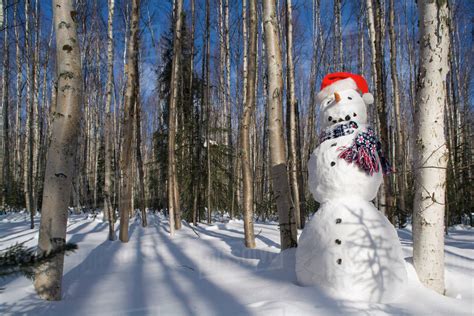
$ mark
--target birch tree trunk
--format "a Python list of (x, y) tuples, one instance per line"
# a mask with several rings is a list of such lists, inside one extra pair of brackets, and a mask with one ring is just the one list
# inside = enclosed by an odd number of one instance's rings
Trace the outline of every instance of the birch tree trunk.
[(335, 36), (334, 44), (335, 48), (334, 53), (333, 59), (334, 57), (333, 66), (335, 71), (344, 71), (343, 56), (343, 46), (341, 26), (341, 0), (334, 0), (334, 38)]
[[(175, 218), (175, 212), (179, 213), (179, 193), (177, 183), (175, 183), (177, 179), (176, 174), (175, 148), (176, 128), (176, 113), (178, 93), (178, 87), (180, 67), (181, 46), (182, 10), (183, 0), (176, 0), (175, 5), (175, 16), (173, 46), (173, 52), (171, 80), (171, 86), (169, 107), (168, 156), (168, 204), (170, 227), (170, 235), (173, 236), (176, 227)], [(177, 220), (181, 220), (178, 217)]]
[(108, 0), (108, 32), (107, 61), (107, 73), (106, 96), (105, 129), (105, 164), (104, 187), (104, 218), (108, 219), (109, 227), (109, 240), (114, 240), (116, 239), (114, 227), (115, 219), (115, 214), (112, 202), (113, 186), (113, 179), (112, 160), (114, 155), (113, 148), (113, 121), (111, 110), (112, 103), (113, 83), (114, 78), (113, 74), (114, 54), (113, 31), (113, 23), (115, 0)]
[(138, 94), (138, 43), (139, 21), (139, 10), (140, 0), (132, 0), (130, 31), (130, 38), (128, 42), (126, 71), (127, 75), (127, 80), (124, 104), (123, 131), (123, 141), (120, 159), (120, 168), (122, 172), (122, 178), (120, 196), (120, 230), (119, 237), (121, 242), (128, 242), (129, 238), (128, 234), (129, 218), (132, 213), (132, 193), (133, 181), (132, 177), (133, 159), (132, 147), (134, 118), (134, 109)]
[[(228, 180), (228, 197), (229, 201), (233, 201), (234, 191), (234, 150), (232, 132), (232, 105), (230, 96), (231, 90), (231, 77), (230, 44), (229, 21), (229, 0), (224, 0), (224, 21), (225, 43), (225, 59), (226, 69), (225, 98), (226, 105), (227, 111), (226, 123), (227, 133), (227, 144), (229, 149), (228, 160), (229, 175)], [(230, 208), (233, 209), (233, 202), (231, 202)]]
[(30, 228), (34, 228), (34, 218), (36, 211), (34, 207), (33, 194), (33, 150), (34, 136), (33, 129), (34, 125), (33, 112), (33, 107), (31, 103), (32, 80), (31, 63), (32, 64), (30, 46), (30, 24), (29, 20), (30, 14), (30, 0), (25, 0), (25, 39), (26, 65), (26, 106), (25, 104), (26, 111), (26, 118), (24, 150), (24, 154), (23, 158), (24, 164), (24, 188), (26, 208), (30, 213)]
[[(21, 182), (22, 173), (21, 158), (21, 137), (22, 139), (21, 130), (22, 121), (21, 116), (21, 96), (22, 76), (22, 72), (20, 43), (20, 39), (19, 28), (15, 26), (14, 30), (15, 36), (15, 51), (16, 73), (16, 116), (15, 125), (16, 129), (15, 152), (15, 179), (19, 186)], [(20, 23), (20, 20), (18, 12), (18, 1), (15, 1), (14, 6), (14, 19), (15, 23)]]
[(390, 0), (389, 23), (390, 58), (392, 87), (393, 104), (396, 132), (395, 160), (398, 191), (398, 201), (397, 206), (400, 211), (405, 212), (405, 198), (404, 175), (405, 171), (404, 164), (404, 139), (401, 124), (400, 96), (399, 91), (397, 64), (397, 50), (395, 28), (395, 17), (394, 0)]
[[(73, 19), (75, 11), (71, 0), (53, 0), (53, 22), (55, 26), (56, 37), (57, 70), (58, 86), (57, 103), (53, 117), (51, 128), (52, 132), (47, 157), (42, 205), (42, 213), (39, 232), (38, 251), (42, 253), (51, 251), (65, 244), (68, 210), (72, 185), (74, 160), (76, 152), (81, 117), (82, 89), (82, 72), (76, 27), (76, 23)], [(48, 262), (39, 267), (35, 274), (35, 289), (40, 297), (47, 300), (61, 300), (61, 287), (64, 259), (64, 254), (58, 254)]]
[(417, 94), (415, 145), (415, 178), (416, 190), (414, 199), (413, 220), (413, 240), (414, 244), (413, 253), (414, 265), (420, 280), (424, 285), (442, 294), (445, 290), (444, 279), (444, 223), (446, 176), (447, 161), (448, 155), (444, 130), (445, 126), (444, 122), (446, 95), (446, 89), (445, 82), (448, 71), (449, 33), (448, 29), (449, 17), (449, 10), (446, 2), (440, 2), (424, 0), (418, 2), (418, 8), (420, 23), (420, 64)]
[(7, 6), (6, 0), (0, 10), (4, 15), (4, 34), (3, 57), (2, 86), (2, 106), (0, 123), (1, 125), (0, 130), (1, 134), (0, 159), (0, 209), (3, 209), (6, 205), (6, 200), (9, 196), (10, 180), (9, 176), (10, 174), (10, 164), (9, 135), (9, 62), (8, 41), (9, 37), (8, 26), (8, 15), (6, 10)]
[(141, 213), (141, 219), (142, 227), (146, 227), (147, 225), (146, 201), (145, 196), (144, 171), (142, 152), (141, 119), (141, 105), (138, 97), (135, 103), (135, 125), (136, 157), (136, 161), (138, 172), (138, 186), (139, 206)]
[(34, 49), (32, 81), (33, 82), (32, 93), (32, 103), (33, 107), (32, 111), (33, 115), (33, 152), (32, 185), (33, 207), (36, 213), (38, 209), (38, 204), (39, 200), (38, 196), (39, 192), (39, 184), (38, 182), (40, 178), (39, 174), (40, 132), (40, 123), (39, 100), (39, 83), (40, 67), (39, 63), (40, 55), (40, 45), (39, 41), (40, 37), (39, 12), (39, 1), (35, 1), (34, 22)]
[(294, 216), (294, 208), (290, 193), (286, 161), (286, 153), (283, 130), (283, 112), (282, 101), (283, 93), (282, 64), (279, 35), (279, 27), (276, 14), (276, 4), (275, 0), (263, 0), (263, 14), (265, 34), (265, 42), (267, 62), (268, 86), (269, 128), (269, 139), (273, 188), (278, 210), (281, 242), (281, 250), (297, 246), (297, 231)]
[[(257, 5), (256, 0), (249, 0), (249, 16), (250, 20), (249, 29), (249, 41), (247, 67), (246, 66), (247, 76), (246, 99), (244, 104), (240, 131), (242, 176), (243, 192), (243, 210), (244, 222), (245, 244), (247, 248), (255, 248), (255, 242), (253, 218), (253, 207), (254, 201), (253, 178), (251, 166), (250, 130), (252, 119), (255, 109), (255, 93), (256, 69), (257, 33)], [(242, 9), (245, 10), (246, 6), (245, 4)], [(244, 52), (244, 58), (247, 57)], [(245, 23), (245, 19), (242, 21)]]
[(210, 126), (211, 122), (210, 117), (211, 110), (210, 109), (210, 88), (211, 90), (210, 81), (210, 15), (210, 1), (206, 0), (206, 33), (206, 42), (205, 49), (206, 61), (205, 65), (206, 79), (205, 85), (206, 87), (205, 94), (206, 128), (205, 133), (205, 137), (207, 145), (206, 149), (207, 157), (206, 161), (207, 165), (207, 219), (207, 223), (210, 224), (212, 220), (212, 216), (211, 193), (212, 189), (211, 160), (211, 153), (210, 130)]
[[(4, 11), (7, 11), (3, 9), (6, 8), (6, 4), (3, 3), (3, 0), (0, 0), (0, 8), (2, 8), (2, 10), (0, 10), (0, 28), (2, 28), (4, 24)], [(5, 23), (6, 25), (6, 22)]]
[(300, 191), (298, 179), (299, 173), (298, 164), (297, 136), (299, 127), (297, 123), (298, 120), (296, 116), (297, 112), (297, 102), (295, 94), (294, 68), (293, 57), (293, 37), (292, 14), (292, 0), (286, 0), (286, 38), (287, 52), (286, 56), (287, 68), (286, 66), (287, 74), (286, 78), (287, 80), (287, 130), (288, 136), (287, 136), (289, 155), (289, 164), (291, 191), (294, 204), (296, 227), (300, 228), (303, 226), (301, 218), (301, 210)]
[[(382, 16), (381, 0), (375, 0), (375, 6), (371, 0), (366, 0), (367, 16), (367, 20), (369, 28), (369, 35), (371, 50), (371, 57), (372, 75), (375, 93), (375, 107), (376, 105), (375, 117), (377, 128), (379, 132), (382, 145), (382, 149), (385, 154), (389, 156), (389, 143), (386, 104), (385, 86), (383, 45), (382, 40), (383, 37), (381, 33), (382, 25)], [(389, 219), (393, 223), (393, 213), (391, 207), (392, 200), (391, 197), (390, 177), (384, 177), (384, 181), (379, 193), (380, 199), (379, 208)]]

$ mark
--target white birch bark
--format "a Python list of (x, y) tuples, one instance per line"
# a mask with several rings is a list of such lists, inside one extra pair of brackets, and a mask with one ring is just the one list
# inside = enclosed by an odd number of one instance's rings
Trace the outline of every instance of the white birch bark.
[[(250, 20), (249, 29), (249, 49), (248, 64), (243, 71), (248, 71), (246, 79), (247, 86), (246, 89), (246, 99), (244, 104), (240, 130), (241, 156), (243, 194), (243, 210), (244, 224), (245, 246), (249, 248), (255, 248), (255, 242), (253, 218), (254, 216), (253, 208), (254, 200), (254, 194), (253, 179), (251, 167), (251, 156), (250, 131), (252, 120), (255, 110), (256, 63), (257, 39), (257, 7), (256, 0), (249, 0), (249, 16)], [(247, 59), (246, 53), (244, 53), (244, 58)], [(245, 10), (246, 6), (245, 4), (242, 9)], [(244, 42), (246, 41), (244, 36)]]
[[(53, 10), (53, 22), (55, 26), (58, 87), (57, 102), (51, 127), (52, 133), (47, 154), (47, 162), (45, 175), (41, 221), (40, 225), (38, 247), (39, 252), (48, 252), (65, 243), (69, 203), (72, 186), (73, 170), (81, 117), (82, 87), (82, 72), (76, 27), (76, 23), (73, 19), (76, 15), (72, 0), (54, 0), (52, 4)], [(60, 253), (36, 271), (35, 280), (35, 288), (39, 296), (47, 300), (60, 300), (64, 255)]]
[(7, 3), (5, 2), (0, 8), (0, 10), (4, 16), (4, 21), (0, 21), (0, 22), (4, 22), (5, 27), (4, 30), (3, 57), (2, 64), (3, 62), (2, 77), (2, 97), (0, 115), (0, 194), (0, 210), (6, 207), (6, 200), (9, 193), (9, 161), (10, 153), (8, 149), (9, 144), (9, 70), (8, 72), (9, 64), (8, 41), (9, 37), (8, 26), (8, 17), (6, 10)]
[(133, 148), (132, 144), (133, 138), (134, 112), (134, 106), (137, 101), (138, 91), (138, 43), (139, 21), (139, 12), (140, 0), (133, 0), (132, 3), (130, 25), (130, 36), (127, 49), (127, 62), (125, 67), (127, 72), (127, 79), (125, 96), (124, 101), (123, 134), (123, 141), (120, 160), (120, 168), (122, 172), (122, 177), (120, 197), (120, 228), (119, 239), (123, 242), (128, 242), (129, 238), (128, 234), (129, 218), (133, 212), (132, 205), (132, 195), (133, 179), (132, 175), (133, 165)]
[(295, 220), (298, 228), (302, 228), (301, 217), (300, 190), (298, 180), (300, 170), (298, 170), (298, 158), (297, 141), (298, 129), (299, 127), (297, 123), (297, 102), (295, 94), (295, 87), (293, 53), (293, 42), (292, 7), (292, 0), (286, 0), (286, 26), (287, 66), (287, 131), (289, 158), (289, 165), (290, 177), (291, 191), (295, 209)]
[(109, 240), (115, 240), (116, 238), (114, 229), (115, 217), (112, 203), (113, 181), (112, 161), (113, 153), (113, 120), (111, 111), (113, 87), (113, 63), (114, 55), (113, 32), (113, 23), (115, 0), (108, 0), (108, 28), (107, 69), (106, 101), (105, 126), (105, 167), (104, 200), (104, 217), (109, 221)]
[(414, 242), (413, 255), (414, 265), (420, 280), (424, 285), (440, 293), (444, 293), (444, 220), (447, 160), (448, 154), (444, 130), (446, 91), (445, 80), (448, 72), (449, 32), (448, 28), (449, 18), (449, 10), (446, 2), (419, 0), (418, 5), (420, 24), (420, 63), (416, 110), (415, 166), (415, 182), (416, 190), (414, 199), (413, 220)]
[(286, 159), (286, 150), (283, 131), (283, 108), (282, 104), (283, 92), (282, 63), (279, 34), (279, 25), (277, 20), (276, 5), (275, 0), (263, 0), (263, 17), (265, 33), (265, 42), (267, 62), (268, 86), (269, 129), (269, 138), (273, 188), (276, 201), (279, 219), (281, 246), (281, 250), (297, 246), (297, 236), (296, 223), (294, 217), (294, 207), (291, 199), (288, 178)]
[(178, 91), (178, 85), (180, 65), (181, 45), (182, 12), (183, 0), (176, 0), (174, 33), (173, 48), (172, 70), (171, 79), (171, 86), (169, 108), (169, 112), (168, 153), (168, 204), (170, 227), (170, 235), (173, 236), (175, 231), (175, 211), (179, 212), (178, 208), (179, 198), (179, 192), (177, 188), (176, 177), (175, 143), (176, 131), (176, 114)]

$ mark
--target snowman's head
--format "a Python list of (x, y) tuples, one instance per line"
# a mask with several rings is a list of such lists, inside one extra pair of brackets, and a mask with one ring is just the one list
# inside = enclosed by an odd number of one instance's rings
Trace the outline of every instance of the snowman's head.
[[(320, 117), (322, 129), (324, 128), (347, 121), (355, 121), (361, 124), (367, 124), (367, 105), (373, 103), (373, 96), (368, 92), (368, 88), (366, 82), (361, 76), (345, 73), (334, 73), (326, 76), (323, 80), (322, 90), (317, 94), (317, 100), (321, 107)], [(362, 84), (356, 81), (363, 80)]]

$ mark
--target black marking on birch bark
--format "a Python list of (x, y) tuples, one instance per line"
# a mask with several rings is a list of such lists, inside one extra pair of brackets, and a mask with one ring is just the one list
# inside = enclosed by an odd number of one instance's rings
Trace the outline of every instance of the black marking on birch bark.
[(67, 90), (72, 89), (72, 86), (71, 86), (67, 84), (65, 85), (60, 88), (61, 92), (63, 92)]
[(62, 49), (66, 51), (68, 52), (66, 53), (70, 53), (73, 49), (72, 46), (65, 44), (67, 45), (63, 45)]
[(76, 19), (78, 14), (76, 10), (75, 12), (74, 10), (70, 12), (71, 18), (76, 24), (77, 22), (77, 20)]
[(66, 179), (68, 177), (63, 173), (55, 173), (56, 178), (57, 177)]
[(65, 28), (69, 29), (71, 26), (71, 24), (64, 21), (61, 21), (58, 26), (59, 29)]
[(59, 77), (66, 79), (73, 79), (74, 77), (74, 73), (69, 71), (66, 71), (61, 73), (60, 72)]

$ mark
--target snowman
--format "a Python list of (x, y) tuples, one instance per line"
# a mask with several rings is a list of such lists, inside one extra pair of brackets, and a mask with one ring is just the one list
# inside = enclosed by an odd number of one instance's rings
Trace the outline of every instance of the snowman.
[(332, 73), (324, 78), (316, 100), (320, 105), (320, 113), (322, 130), (319, 145), (312, 154), (308, 163), (310, 191), (320, 207), (302, 232), (296, 252), (296, 271), (298, 282), (304, 286), (318, 286), (329, 295), (343, 299), (376, 302), (390, 302), (399, 295), (406, 281), (406, 272), (400, 244), (396, 231), (389, 221), (372, 203), (383, 180), (383, 174), (390, 172), (390, 166), (381, 153), (381, 147), (372, 129), (367, 123), (367, 105), (373, 103), (373, 97), (368, 91), (368, 84), (362, 76), (348, 73)]

